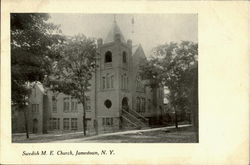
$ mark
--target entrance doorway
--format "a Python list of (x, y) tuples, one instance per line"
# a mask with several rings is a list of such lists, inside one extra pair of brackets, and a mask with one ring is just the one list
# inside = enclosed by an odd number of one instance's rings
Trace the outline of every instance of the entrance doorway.
[(127, 96), (126, 98), (125, 96), (122, 100), (122, 109), (126, 111), (129, 111), (128, 100)]
[(33, 133), (37, 133), (38, 131), (38, 120), (37, 119), (33, 119)]

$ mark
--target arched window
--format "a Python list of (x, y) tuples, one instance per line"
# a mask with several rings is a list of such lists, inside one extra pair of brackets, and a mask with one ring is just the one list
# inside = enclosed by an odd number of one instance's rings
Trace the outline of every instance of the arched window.
[(112, 62), (112, 53), (109, 51), (108, 50), (105, 54), (105, 63)]
[(127, 55), (125, 51), (123, 51), (123, 63), (127, 63)]

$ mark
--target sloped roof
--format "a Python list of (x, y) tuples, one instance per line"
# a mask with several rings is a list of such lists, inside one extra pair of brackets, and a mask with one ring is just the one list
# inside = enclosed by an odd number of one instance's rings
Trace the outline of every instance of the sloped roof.
[(140, 45), (138, 43), (137, 45), (133, 45), (132, 48), (132, 55), (134, 55), (137, 50), (138, 49)]
[(117, 21), (115, 21), (112, 26), (107, 36), (104, 41), (104, 43), (114, 42), (114, 39), (116, 34), (120, 34), (121, 38), (121, 41), (124, 42), (125, 42), (125, 39), (119, 27), (116, 22)]

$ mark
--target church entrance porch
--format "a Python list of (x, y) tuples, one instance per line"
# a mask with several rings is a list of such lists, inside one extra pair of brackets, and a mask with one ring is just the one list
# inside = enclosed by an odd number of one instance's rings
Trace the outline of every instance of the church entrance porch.
[(122, 100), (122, 110), (124, 110), (128, 112), (129, 111), (128, 98), (126, 97), (125, 96)]

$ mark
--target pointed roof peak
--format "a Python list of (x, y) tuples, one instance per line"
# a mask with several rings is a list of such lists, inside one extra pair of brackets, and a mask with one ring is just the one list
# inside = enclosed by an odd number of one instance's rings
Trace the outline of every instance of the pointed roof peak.
[(107, 36), (104, 41), (104, 43), (114, 42), (115, 41), (115, 37), (118, 33), (119, 34), (121, 38), (121, 42), (126, 42), (124, 37), (117, 23), (115, 16), (114, 15), (114, 19), (113, 24)]

